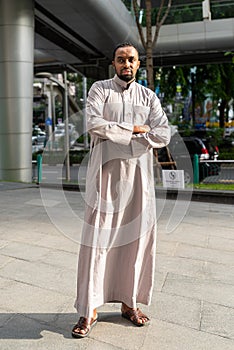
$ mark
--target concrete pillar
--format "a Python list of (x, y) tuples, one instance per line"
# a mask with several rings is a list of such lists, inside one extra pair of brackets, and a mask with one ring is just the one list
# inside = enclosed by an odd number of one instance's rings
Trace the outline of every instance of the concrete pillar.
[(11, 181), (32, 182), (32, 143), (31, 139), (32, 133), (33, 89), (34, 34), (34, 4), (33, 0), (0, 0), (0, 180)]
[(203, 16), (203, 20), (207, 20), (211, 21), (210, 3), (210, 0), (205, 0), (203, 1), (202, 2), (202, 8)]

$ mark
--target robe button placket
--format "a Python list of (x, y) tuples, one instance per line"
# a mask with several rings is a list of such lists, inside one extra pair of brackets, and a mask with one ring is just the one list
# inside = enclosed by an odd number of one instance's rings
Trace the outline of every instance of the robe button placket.
[(123, 117), (124, 121), (128, 123), (132, 123), (132, 116), (131, 118), (132, 114), (130, 110), (129, 112), (130, 105), (129, 100), (129, 92), (128, 90), (124, 90), (123, 93), (122, 97), (123, 101)]

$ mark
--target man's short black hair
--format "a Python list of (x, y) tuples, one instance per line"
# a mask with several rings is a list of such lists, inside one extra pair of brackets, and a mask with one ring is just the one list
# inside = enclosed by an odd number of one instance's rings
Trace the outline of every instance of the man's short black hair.
[(138, 50), (132, 43), (128, 42), (123, 42), (125, 43), (118, 44), (115, 48), (113, 52), (113, 60), (115, 59), (115, 55), (117, 50), (120, 48), (127, 47), (131, 46), (131, 47), (135, 48), (135, 49), (139, 55)]

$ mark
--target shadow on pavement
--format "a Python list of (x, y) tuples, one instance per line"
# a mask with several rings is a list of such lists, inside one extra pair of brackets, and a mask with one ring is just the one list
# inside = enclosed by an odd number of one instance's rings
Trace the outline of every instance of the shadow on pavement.
[(43, 338), (43, 332), (47, 331), (60, 334), (67, 338), (67, 337), (71, 338), (71, 329), (76, 321), (76, 313), (63, 314), (55, 313), (54, 314), (50, 313), (2, 313), (0, 315), (0, 339), (38, 339)]
[[(60, 334), (65, 338), (71, 338), (71, 332), (72, 328), (77, 321), (77, 313), (9, 313), (0, 313), (0, 339), (39, 339), (43, 338), (43, 332), (50, 332)], [(99, 323), (105, 323), (105, 322), (117, 324), (122, 324), (125, 326), (132, 326), (129, 322), (125, 320), (121, 317), (120, 312), (100, 312), (98, 317)]]

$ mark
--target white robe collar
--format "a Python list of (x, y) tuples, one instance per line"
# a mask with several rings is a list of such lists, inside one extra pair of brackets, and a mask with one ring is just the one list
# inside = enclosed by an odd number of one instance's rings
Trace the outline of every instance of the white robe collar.
[[(117, 75), (116, 73), (113, 79), (115, 82), (116, 83), (122, 87), (122, 88), (126, 89), (128, 87), (128, 83), (120, 79)], [(135, 82), (135, 78), (130, 84), (129, 88), (128, 89), (132, 88), (130, 87), (133, 86), (132, 83)]]

